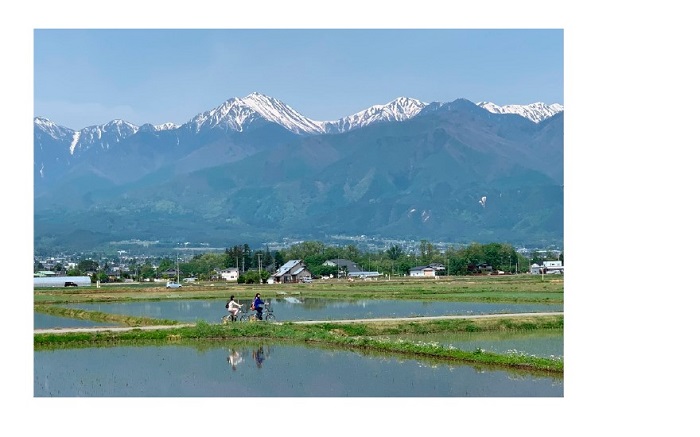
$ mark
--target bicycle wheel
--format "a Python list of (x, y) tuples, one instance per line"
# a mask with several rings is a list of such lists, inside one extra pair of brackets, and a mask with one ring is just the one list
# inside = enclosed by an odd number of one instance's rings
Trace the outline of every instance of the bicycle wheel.
[(230, 322), (231, 320), (231, 315), (225, 315), (227, 316), (223, 316), (221, 319), (222, 324), (226, 324)]
[(275, 321), (275, 317), (274, 314), (269, 313), (265, 316), (265, 320), (268, 321)]

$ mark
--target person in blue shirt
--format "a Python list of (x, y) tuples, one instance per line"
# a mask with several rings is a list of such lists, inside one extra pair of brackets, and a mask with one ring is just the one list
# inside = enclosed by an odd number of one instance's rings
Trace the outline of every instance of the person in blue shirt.
[(256, 316), (258, 320), (262, 320), (262, 314), (264, 303), (260, 296), (260, 293), (256, 293), (251, 308), (252, 309), (256, 311)]

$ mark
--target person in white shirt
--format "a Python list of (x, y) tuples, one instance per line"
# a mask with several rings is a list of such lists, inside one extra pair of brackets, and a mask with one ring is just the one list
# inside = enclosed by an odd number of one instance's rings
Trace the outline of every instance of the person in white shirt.
[(232, 316), (232, 320), (235, 320), (239, 311), (239, 308), (243, 305), (238, 303), (234, 300), (235, 295), (231, 295), (230, 299), (226, 306), (227, 309)]

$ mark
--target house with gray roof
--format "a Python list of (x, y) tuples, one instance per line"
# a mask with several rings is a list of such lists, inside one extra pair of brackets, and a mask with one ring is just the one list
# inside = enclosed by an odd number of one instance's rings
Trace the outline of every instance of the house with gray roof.
[(351, 276), (357, 272), (361, 272), (361, 270), (356, 263), (350, 260), (344, 259), (329, 259), (323, 263), (324, 266), (328, 266), (337, 267), (340, 277), (344, 274)]
[(428, 266), (417, 266), (409, 269), (409, 277), (435, 277), (435, 268)]
[(301, 282), (301, 279), (305, 277), (311, 277), (311, 273), (307, 269), (302, 260), (290, 260), (280, 267), (271, 277), (275, 283), (294, 283)]

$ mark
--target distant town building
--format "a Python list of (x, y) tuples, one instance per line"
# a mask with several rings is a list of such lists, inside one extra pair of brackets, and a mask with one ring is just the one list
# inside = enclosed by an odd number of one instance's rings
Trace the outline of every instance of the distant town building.
[(356, 263), (350, 260), (344, 259), (329, 259), (322, 264), (325, 266), (337, 267), (338, 271), (338, 276), (342, 276), (346, 274), (349, 276), (353, 276), (354, 273), (362, 271), (361, 270)]
[(380, 272), (374, 271), (353, 271), (355, 272), (350, 272), (348, 273), (348, 277), (354, 278), (358, 278), (363, 279), (377, 277), (381, 276)]
[(236, 268), (232, 267), (233, 268), (228, 268), (224, 270), (222, 270), (220, 274), (223, 279), (227, 281), (238, 281), (239, 275), (240, 275), (239, 270), (240, 269)]
[(435, 268), (428, 266), (416, 266), (418, 267), (411, 268), (409, 272), (409, 277), (435, 277)]
[(536, 263), (532, 264), (530, 268), (530, 274), (564, 274), (564, 268), (561, 261), (543, 261), (543, 265), (541, 266)]
[(561, 261), (555, 260), (557, 261), (543, 261), (543, 265), (546, 274), (559, 274), (563, 273), (564, 268)]
[(303, 277), (311, 277), (310, 271), (306, 269), (306, 267), (301, 260), (290, 260), (278, 269), (272, 276), (275, 283), (295, 283), (300, 282)]

